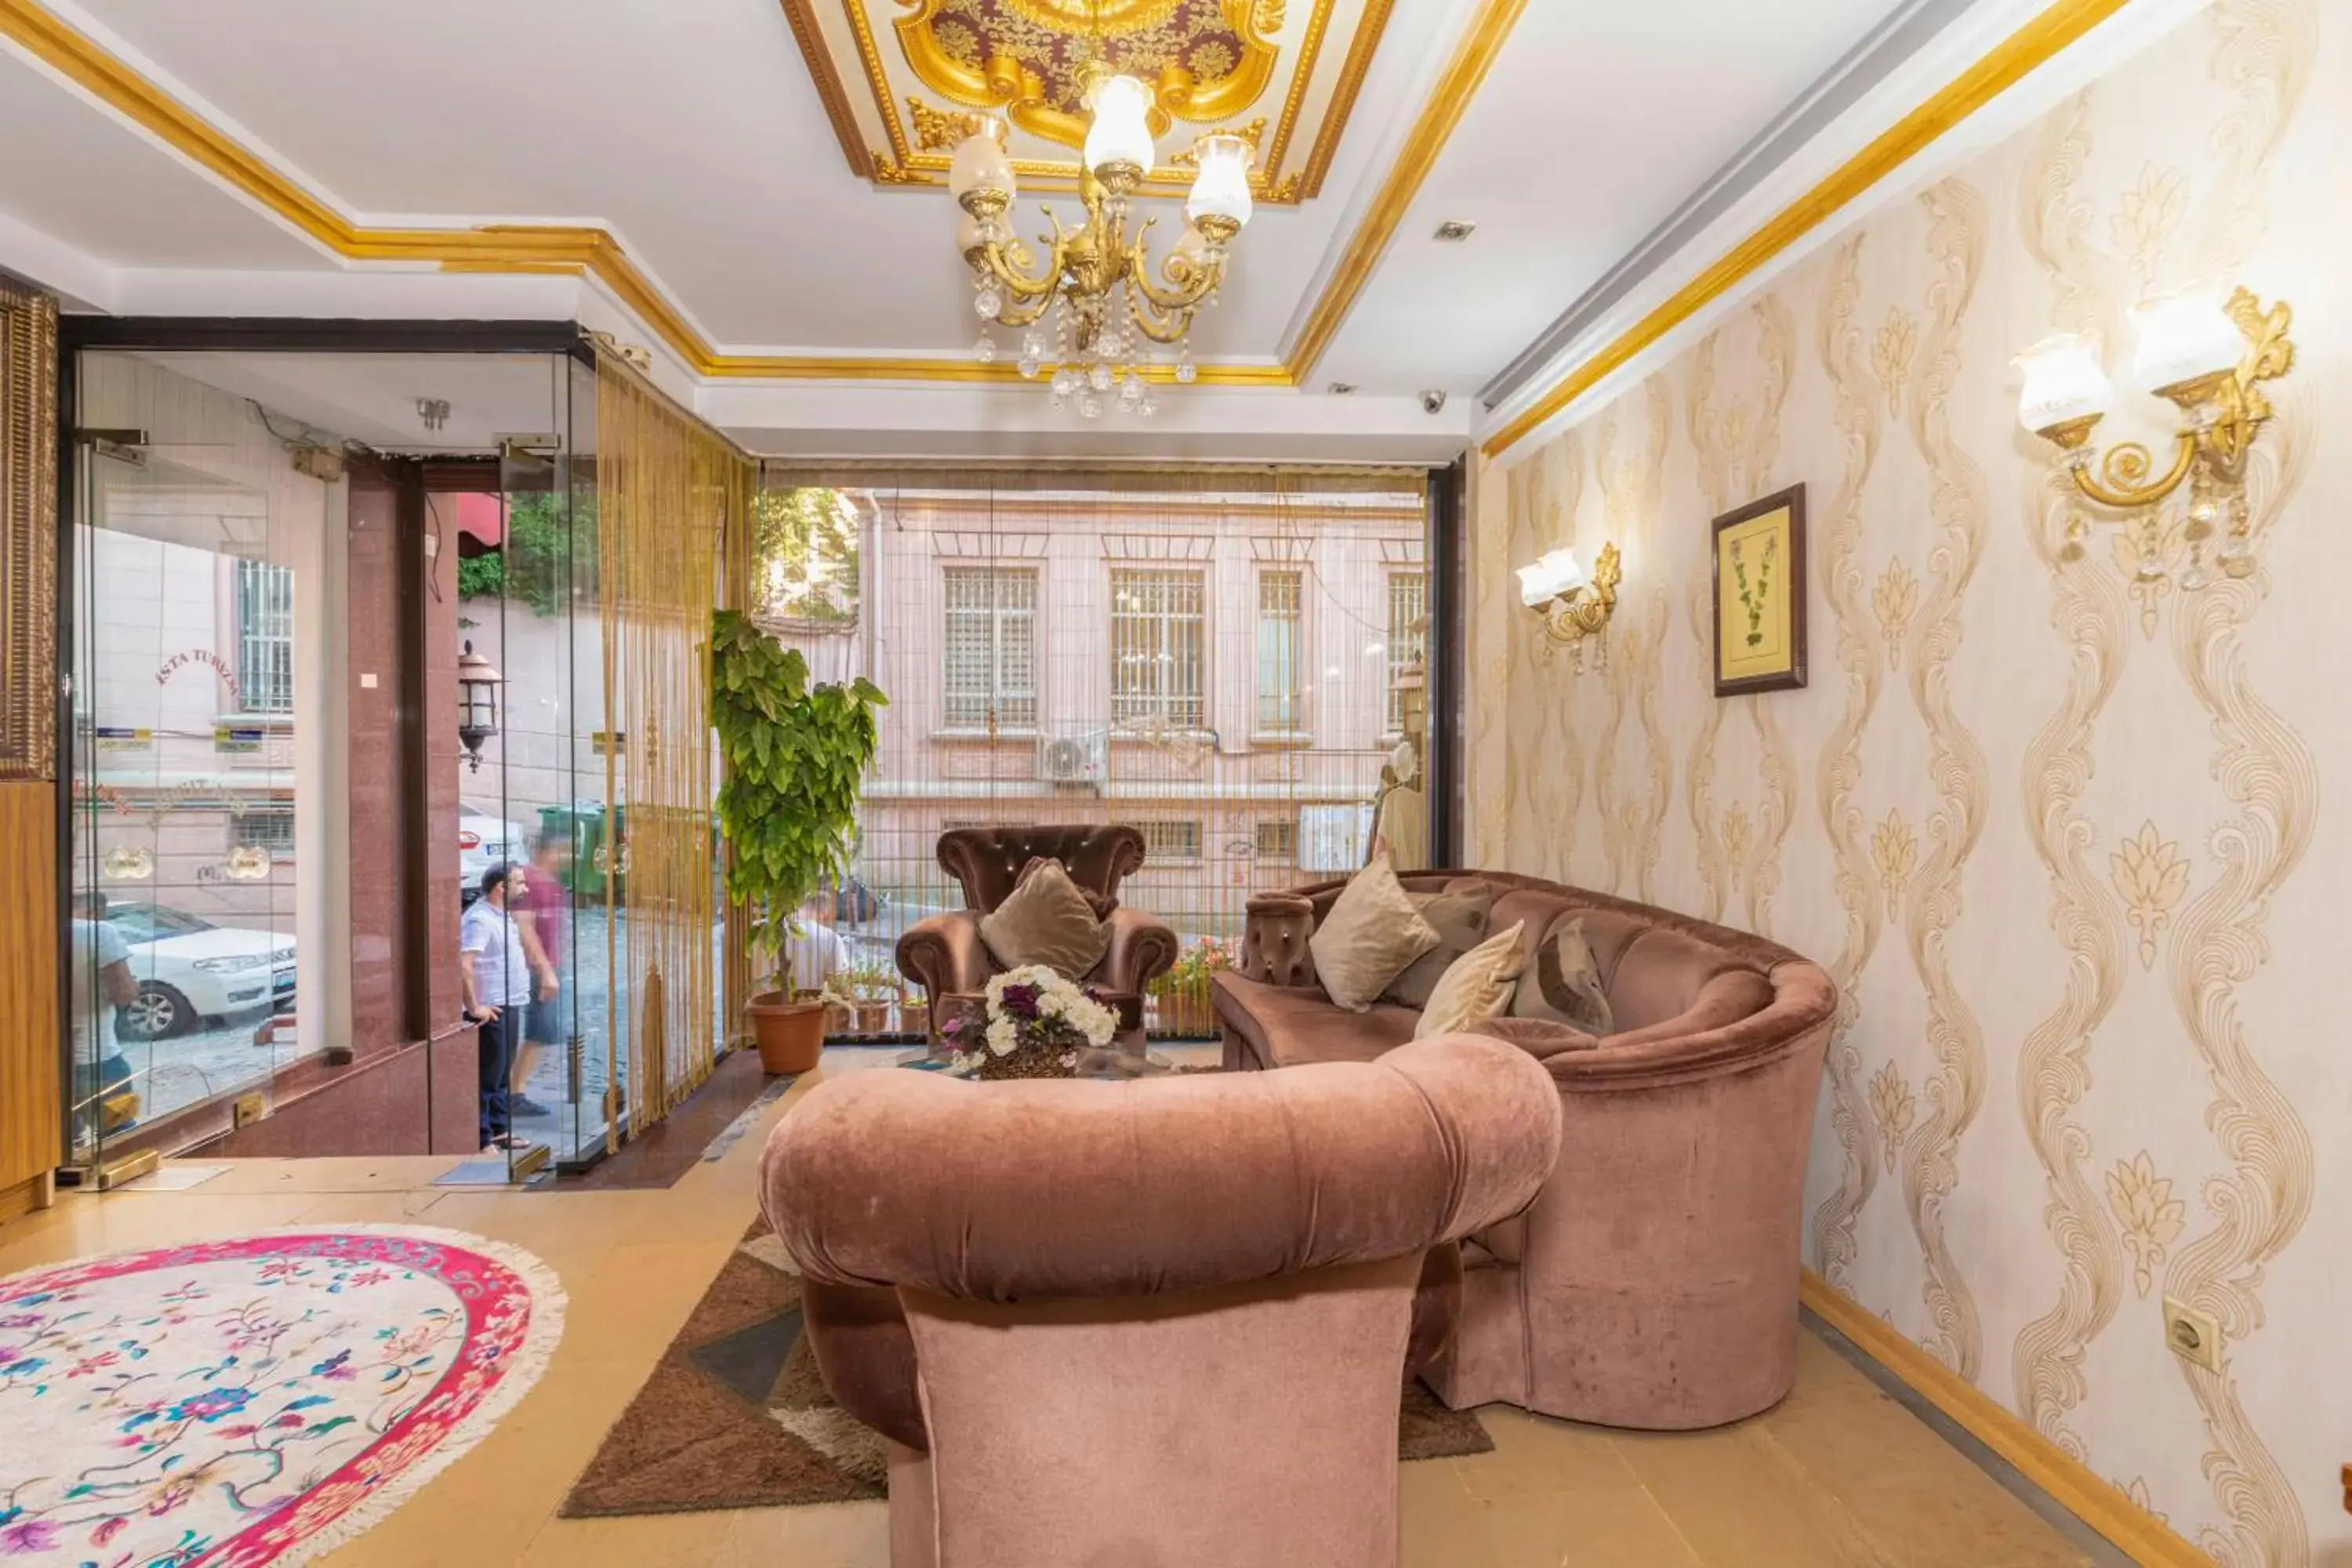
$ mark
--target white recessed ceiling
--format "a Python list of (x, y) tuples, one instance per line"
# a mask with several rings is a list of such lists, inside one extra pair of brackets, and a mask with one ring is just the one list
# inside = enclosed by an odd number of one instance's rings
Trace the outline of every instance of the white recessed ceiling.
[[(397, 262), (347, 262), (129, 118), (40, 64), (9, 14), (49, 16), (79, 32), (176, 106), (358, 227), (462, 229), (494, 224), (588, 225), (610, 231), (664, 300), (717, 352), (755, 355), (963, 357), (975, 333), (949, 197), (938, 188), (880, 185), (855, 172), (782, 0), (425, 0), (323, 6), (310, 0), (14, 0), (0, 8), (0, 142), (43, 149), (0, 167), (0, 265), (39, 277), (40, 249), (11, 254), (11, 237), (37, 237), (86, 257), (93, 276), (119, 275), (142, 313), (212, 313), (232, 297), (270, 314), (268, 276), (389, 271)], [(1528, 0), (1449, 138), (1415, 141), (1414, 125), (1463, 39), (1495, 33), (1508, 0), (1220, 0), (1253, 15), (1296, 56), (1311, 18), (1327, 8), (1335, 40), (1377, 19), (1379, 40), (1318, 196), (1261, 208), (1237, 246), (1232, 280), (1195, 336), (1202, 358), (1302, 370), (1307, 388), (1351, 382), (1367, 400), (1443, 387), (1465, 404), (1663, 221), (1889, 17), (1932, 8), (1954, 16), (1978, 0)], [(1435, 157), (1317, 364), (1299, 366), (1291, 350), (1401, 159), (1409, 169)], [(853, 7), (888, 16), (873, 0), (794, 0), (836, 28)], [(1432, 237), (1443, 217), (1477, 224), (1466, 244)], [(1279, 84), (1234, 121), (1281, 112)], [(375, 314), (417, 314), (413, 287)], [(885, 59), (891, 92), (905, 95), (904, 59)], [(1175, 201), (1153, 200), (1166, 230), (1181, 219)], [(1043, 226), (1025, 195), (1019, 227)], [(1064, 0), (1018, 0), (1024, 16)], [(1328, 63), (1309, 96), (1329, 92)]]

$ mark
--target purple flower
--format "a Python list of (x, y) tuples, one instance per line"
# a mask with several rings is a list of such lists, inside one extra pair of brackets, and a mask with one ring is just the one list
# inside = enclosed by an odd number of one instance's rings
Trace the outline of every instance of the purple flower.
[(1031, 1021), (1038, 1016), (1039, 988), (1032, 984), (1005, 985), (1001, 992), (1001, 1004), (1007, 1013), (1017, 1019)]
[(0, 1550), (12, 1554), (24, 1554), (52, 1550), (59, 1544), (58, 1526), (45, 1521), (27, 1521), (0, 1529)]

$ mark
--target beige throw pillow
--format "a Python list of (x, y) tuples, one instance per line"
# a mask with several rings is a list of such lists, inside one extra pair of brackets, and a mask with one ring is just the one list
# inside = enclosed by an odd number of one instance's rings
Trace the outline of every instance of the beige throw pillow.
[(1524, 963), (1521, 943), (1524, 922), (1518, 922), (1472, 948), (1447, 968), (1435, 987), (1412, 1033), (1415, 1039), (1460, 1031), (1505, 1014)]
[(1108, 929), (1059, 859), (1039, 858), (1029, 862), (1010, 896), (980, 921), (980, 937), (992, 958), (1003, 969), (1039, 963), (1073, 981), (1083, 978), (1101, 962), (1109, 940)]
[(1383, 999), (1418, 1009), (1424, 1008), (1439, 979), (1454, 961), (1486, 939), (1495, 892), (1491, 887), (1480, 886), (1436, 894), (1408, 894), (1413, 905), (1439, 933), (1440, 944), (1411, 963), (1387, 988)]
[(1410, 963), (1437, 945), (1440, 934), (1414, 908), (1386, 858), (1381, 857), (1352, 877), (1308, 942), (1318, 977), (1333, 1002), (1350, 1012), (1364, 1012)]
[(1601, 983), (1598, 964), (1584, 935), (1581, 917), (1564, 920), (1538, 947), (1518, 982), (1509, 1010), (1512, 1016), (1566, 1024), (1596, 1037), (1614, 1033), (1612, 1014)]

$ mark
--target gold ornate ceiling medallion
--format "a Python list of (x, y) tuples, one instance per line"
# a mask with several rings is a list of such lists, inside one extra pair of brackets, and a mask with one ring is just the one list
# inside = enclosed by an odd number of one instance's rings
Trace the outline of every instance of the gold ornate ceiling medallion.
[[(1176, 147), (1208, 131), (1240, 135), (1259, 152), (1250, 179), (1258, 202), (1291, 205), (1318, 193), (1394, 2), (1388, 0), (891, 0), (898, 16), (875, 17), (885, 0), (781, 0), (845, 155), (856, 174), (881, 185), (945, 185), (952, 151), (975, 112), (1000, 116), (1012, 127), (1013, 172), (1033, 189), (1076, 189), (1087, 122), (1079, 80), (1081, 68), (1094, 57), (1151, 88), (1150, 132)], [(1138, 195), (1178, 196), (1191, 185), (1191, 169), (1174, 157), (1138, 181)]]

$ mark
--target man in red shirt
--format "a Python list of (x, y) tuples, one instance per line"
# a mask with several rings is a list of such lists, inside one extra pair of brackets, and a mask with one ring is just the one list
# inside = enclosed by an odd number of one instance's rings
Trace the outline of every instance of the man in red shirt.
[(572, 955), (569, 944), (570, 891), (566, 884), (571, 845), (566, 835), (544, 834), (534, 840), (531, 848), (531, 872), (522, 894), (514, 901), (512, 911), (534, 979), (533, 1000), (524, 1022), (520, 1044), (511, 1068), (509, 1103), (514, 1116), (551, 1116), (551, 1109), (529, 1098), (525, 1088), (543, 1048), (565, 1041), (565, 1005), (560, 995), (559, 964)]

